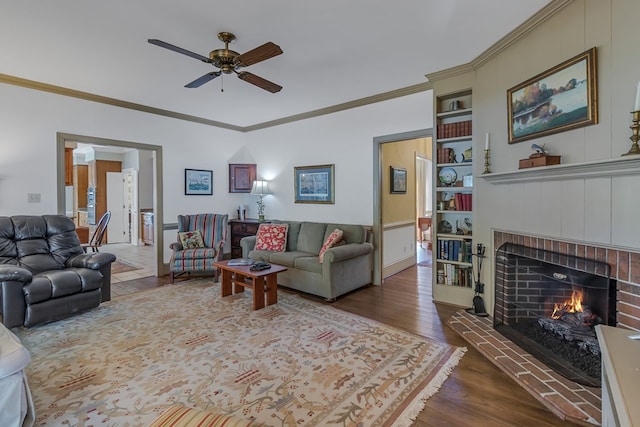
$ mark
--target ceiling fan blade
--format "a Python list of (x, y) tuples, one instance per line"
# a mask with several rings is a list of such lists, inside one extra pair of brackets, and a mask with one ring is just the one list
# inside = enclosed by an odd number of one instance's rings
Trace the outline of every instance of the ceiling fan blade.
[(189, 56), (193, 58), (198, 59), (204, 62), (211, 63), (210, 58), (203, 56), (198, 54), (176, 46), (156, 39), (148, 39), (148, 42), (157, 46), (165, 48), (173, 51), (179, 53)]
[(238, 66), (249, 66), (254, 64), (268, 59), (283, 53), (282, 49), (277, 45), (271, 42), (268, 42), (264, 44), (239, 56), (235, 60), (235, 64)]
[(191, 88), (196, 88), (221, 75), (221, 71), (217, 71), (215, 72), (211, 72), (204, 75), (195, 80), (190, 83), (189, 83), (184, 87)]
[(250, 83), (270, 92), (273, 93), (279, 92), (283, 87), (276, 84), (249, 72), (242, 72), (238, 72), (237, 74), (239, 78)]

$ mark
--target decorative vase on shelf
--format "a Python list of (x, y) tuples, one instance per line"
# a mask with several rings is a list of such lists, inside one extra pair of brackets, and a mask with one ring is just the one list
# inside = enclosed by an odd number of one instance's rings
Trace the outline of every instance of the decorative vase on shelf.
[(258, 217), (259, 222), (264, 222), (265, 218), (265, 215), (263, 214), (259, 214)]

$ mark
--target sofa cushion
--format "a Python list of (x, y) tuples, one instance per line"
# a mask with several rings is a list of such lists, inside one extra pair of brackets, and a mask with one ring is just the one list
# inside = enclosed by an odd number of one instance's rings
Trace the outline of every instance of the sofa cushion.
[[(327, 223), (302, 222), (297, 244), (297, 250), (300, 251), (312, 253), (316, 255), (319, 255), (320, 250), (328, 234), (325, 236), (327, 228)], [(337, 227), (333, 227), (329, 233), (335, 229)]]
[(314, 255), (315, 256), (300, 257), (296, 258), (293, 266), (297, 269), (313, 273), (322, 274), (322, 264), (319, 259), (319, 257)]
[(288, 224), (260, 224), (257, 232), (255, 248), (257, 250), (267, 250), (277, 252), (282, 252), (286, 250)]
[(329, 235), (326, 239), (320, 251), (319, 256), (319, 260), (321, 263), (323, 262), (324, 254), (326, 250), (338, 244), (342, 240), (343, 232), (341, 229), (335, 228)]
[(308, 253), (309, 252), (293, 251), (288, 251), (284, 252), (271, 252), (269, 258), (268, 262), (288, 267), (295, 267), (296, 260), (302, 257), (307, 257), (312, 256), (316, 258), (318, 257), (314, 254)]
[(361, 225), (341, 224), (328, 224), (324, 238), (325, 240), (335, 228), (340, 228), (343, 232), (343, 239), (347, 244), (352, 243), (365, 243), (366, 241), (367, 235), (365, 227)]
[(283, 221), (273, 220), (272, 223), (279, 224), (288, 224), (287, 241), (286, 251), (298, 251), (297, 244), (299, 235), (302, 222), (296, 221)]
[(205, 247), (201, 233), (198, 229), (193, 231), (186, 231), (178, 233), (179, 239), (183, 249), (188, 249), (203, 248)]
[(82, 268), (68, 268), (63, 270), (56, 270), (35, 275), (30, 283), (24, 286), (23, 290), (27, 304), (33, 304), (82, 292), (87, 292), (101, 288), (103, 276), (100, 271)]

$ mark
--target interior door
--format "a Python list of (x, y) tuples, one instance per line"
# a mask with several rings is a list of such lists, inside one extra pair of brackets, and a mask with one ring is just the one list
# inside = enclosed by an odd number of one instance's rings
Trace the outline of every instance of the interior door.
[[(128, 212), (128, 227), (130, 239), (130, 243), (133, 245), (139, 245), (141, 241), (140, 222), (140, 218), (138, 194), (138, 171), (134, 169), (126, 169), (123, 171), (124, 177), (125, 208)], [(125, 223), (127, 218), (125, 216)]]
[(111, 218), (107, 228), (107, 243), (121, 243), (130, 241), (129, 230), (129, 210), (126, 201), (124, 173), (120, 172), (107, 172), (107, 192), (106, 196), (107, 200), (107, 210), (111, 211)]

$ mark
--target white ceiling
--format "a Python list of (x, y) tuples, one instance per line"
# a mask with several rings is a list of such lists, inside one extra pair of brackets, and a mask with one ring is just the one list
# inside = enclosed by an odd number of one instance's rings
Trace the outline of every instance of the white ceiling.
[[(78, 0), (1, 0), (0, 27), (0, 73), (240, 126), (249, 126), (423, 83), (427, 74), (469, 62), (547, 4), (549, 0), (326, 0), (313, 2), (302, 0), (110, 0), (106, 1)], [(268, 41), (278, 44), (285, 53), (245, 69), (284, 87), (280, 93), (272, 94), (230, 75), (218, 78), (196, 89), (188, 89), (183, 86), (215, 68), (211, 65), (147, 43), (147, 39), (156, 38), (205, 56), (212, 50), (225, 47), (216, 37), (219, 31), (231, 31), (238, 38), (229, 47), (241, 54)]]

